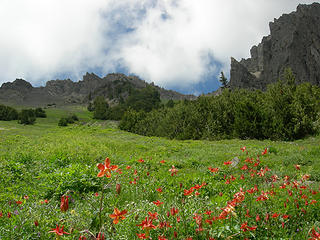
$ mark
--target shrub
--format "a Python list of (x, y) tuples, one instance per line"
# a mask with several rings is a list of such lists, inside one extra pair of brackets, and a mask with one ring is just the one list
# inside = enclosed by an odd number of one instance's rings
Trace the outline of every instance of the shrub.
[(47, 117), (45, 111), (41, 108), (36, 108), (35, 110), (35, 114), (37, 118), (46, 118)]
[(24, 109), (20, 112), (19, 117), (19, 122), (20, 124), (31, 125), (35, 123), (36, 119), (36, 115), (34, 110), (32, 109)]
[(17, 110), (11, 107), (3, 105), (0, 105), (0, 120), (8, 121), (13, 120), (17, 120), (18, 118), (18, 114)]
[(68, 121), (67, 118), (61, 118), (58, 123), (58, 126), (67, 126), (68, 125)]

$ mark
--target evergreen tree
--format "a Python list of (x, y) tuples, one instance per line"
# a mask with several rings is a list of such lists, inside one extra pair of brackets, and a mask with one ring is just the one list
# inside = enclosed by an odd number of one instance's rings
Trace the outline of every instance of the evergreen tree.
[(106, 120), (107, 118), (109, 106), (107, 102), (106, 101), (103, 96), (99, 96), (95, 98), (94, 103), (94, 118), (97, 119)]
[(222, 85), (222, 88), (226, 88), (227, 86), (227, 82), (228, 84), (227, 79), (224, 75), (223, 71), (221, 71), (220, 79), (219, 80)]

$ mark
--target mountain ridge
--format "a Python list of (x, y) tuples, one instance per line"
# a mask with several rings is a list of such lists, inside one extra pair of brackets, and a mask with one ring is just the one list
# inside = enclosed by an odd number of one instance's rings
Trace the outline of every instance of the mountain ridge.
[(231, 58), (231, 65), (229, 86), (232, 88), (249, 88), (265, 90), (268, 84), (275, 82), (280, 78), (283, 73), (285, 68), (290, 67), (296, 76), (297, 83), (308, 82), (320, 86), (320, 4), (316, 2), (308, 5), (304, 4), (300, 4), (294, 12), (288, 14), (284, 14), (274, 21), (269, 23), (270, 35), (263, 37), (262, 41), (257, 46), (253, 46), (250, 51), (251, 58), (238, 60)]
[(34, 105), (55, 104), (63, 105), (66, 104), (85, 104), (89, 102), (97, 96), (104, 96), (110, 102), (115, 104), (120, 101), (121, 98), (124, 99), (128, 97), (131, 91), (135, 89), (141, 89), (150, 86), (155, 88), (159, 91), (161, 99), (171, 99), (175, 100), (190, 99), (195, 99), (195, 95), (185, 95), (172, 90), (167, 90), (151, 83), (148, 83), (135, 76), (126, 76), (125, 74), (117, 73), (111, 73), (102, 78), (101, 78), (93, 73), (86, 73), (81, 81), (75, 82), (69, 79), (59, 80), (51, 80), (46, 82), (45, 86), (37, 87), (33, 87), (28, 81), (21, 79), (16, 79), (15, 81), (3, 83), (0, 88), (0, 102), (3, 103), (20, 104), (34, 106)]

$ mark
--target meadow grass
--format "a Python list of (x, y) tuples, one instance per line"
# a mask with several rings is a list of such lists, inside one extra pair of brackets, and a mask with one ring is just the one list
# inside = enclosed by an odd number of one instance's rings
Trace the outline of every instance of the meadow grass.
[[(225, 239), (231, 236), (235, 239), (253, 238), (262, 239), (306, 239), (310, 235), (311, 227), (319, 225), (319, 203), (313, 204), (302, 217), (292, 205), (288, 211), (292, 217), (288, 228), (281, 228), (282, 221), (260, 224), (252, 219), (259, 213), (261, 217), (274, 211), (283, 211), (284, 193), (279, 192), (279, 185), (274, 191), (280, 197), (262, 207), (249, 195), (243, 204), (237, 203), (234, 214), (219, 220), (212, 225), (205, 221), (204, 210), (211, 209), (216, 215), (234, 199), (234, 194), (250, 188), (257, 184), (259, 189), (270, 189), (270, 177), (276, 175), (280, 180), (288, 176), (293, 180), (299, 181), (301, 176), (308, 174), (308, 189), (318, 189), (320, 178), (320, 140), (318, 136), (292, 142), (283, 142), (248, 140), (195, 141), (191, 140), (184, 141), (170, 140), (162, 138), (141, 136), (118, 130), (115, 122), (93, 120), (91, 114), (82, 107), (66, 107), (46, 110), (48, 117), (44, 119), (38, 119), (34, 125), (21, 125), (15, 121), (5, 122), (0, 120), (0, 215), (0, 239), (53, 239), (58, 236), (48, 232), (58, 224), (66, 226), (64, 230), (73, 234), (61, 236), (65, 239), (79, 239), (80, 234), (89, 237), (103, 231), (108, 239), (137, 239), (139, 233), (148, 237), (149, 232), (136, 226), (148, 216), (148, 212), (158, 212), (157, 229), (150, 231), (150, 236), (156, 239), (163, 235), (172, 240), (177, 233), (177, 239), (186, 239), (191, 236), (195, 239)], [(250, 173), (247, 172), (245, 183), (238, 180), (243, 172), (239, 169), (248, 157), (256, 159), (258, 153), (261, 163), (256, 170), (267, 167), (272, 170), (265, 173), (262, 179), (250, 179)], [(97, 164), (103, 163), (106, 157), (110, 158), (111, 162), (123, 170), (122, 174), (112, 172), (112, 178), (99, 178)], [(78, 123), (63, 127), (57, 127), (58, 119), (74, 112), (80, 119)], [(109, 216), (113, 212), (115, 207), (127, 211), (126, 218), (118, 224), (113, 224)], [(203, 182), (207, 184), (199, 190), (200, 195), (185, 195), (183, 191)], [(60, 212), (60, 198), (64, 195), (70, 196), (70, 206), (68, 211)], [(247, 209), (254, 215), (247, 219), (248, 225), (259, 225), (255, 231), (243, 230)], [(178, 208), (181, 225), (168, 211), (173, 207)], [(222, 164), (235, 158), (240, 158), (239, 166), (231, 167)], [(228, 184), (225, 183), (229, 176), (236, 176), (237, 180)], [(164, 202), (163, 206), (157, 207), (152, 202), (158, 200)], [(171, 222), (172, 228), (165, 226), (161, 228), (161, 222)], [(211, 173), (207, 167), (219, 168), (219, 172)], [(176, 175), (171, 176), (172, 164), (178, 171)], [(115, 188), (116, 184), (121, 185), (121, 193), (117, 194)], [(266, 147), (269, 154), (260, 156)], [(156, 192), (156, 188), (163, 188), (163, 193)], [(300, 165), (299, 173), (293, 165)], [(239, 149), (246, 145), (245, 153)], [(296, 192), (296, 200), (301, 195)], [(100, 210), (101, 199), (104, 206)], [(308, 201), (313, 200), (310, 194)], [(274, 232), (271, 226), (275, 225)], [(103, 217), (102, 223), (99, 216)]]

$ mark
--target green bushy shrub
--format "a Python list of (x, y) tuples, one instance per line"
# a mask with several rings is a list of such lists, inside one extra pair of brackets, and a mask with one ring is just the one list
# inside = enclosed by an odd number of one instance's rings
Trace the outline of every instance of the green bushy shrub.
[(13, 120), (17, 120), (18, 118), (18, 114), (17, 110), (11, 107), (3, 105), (0, 105), (0, 120), (8, 121)]
[(20, 112), (19, 117), (19, 122), (20, 124), (31, 125), (35, 123), (36, 119), (36, 117), (35, 110), (31, 109), (24, 109)]

